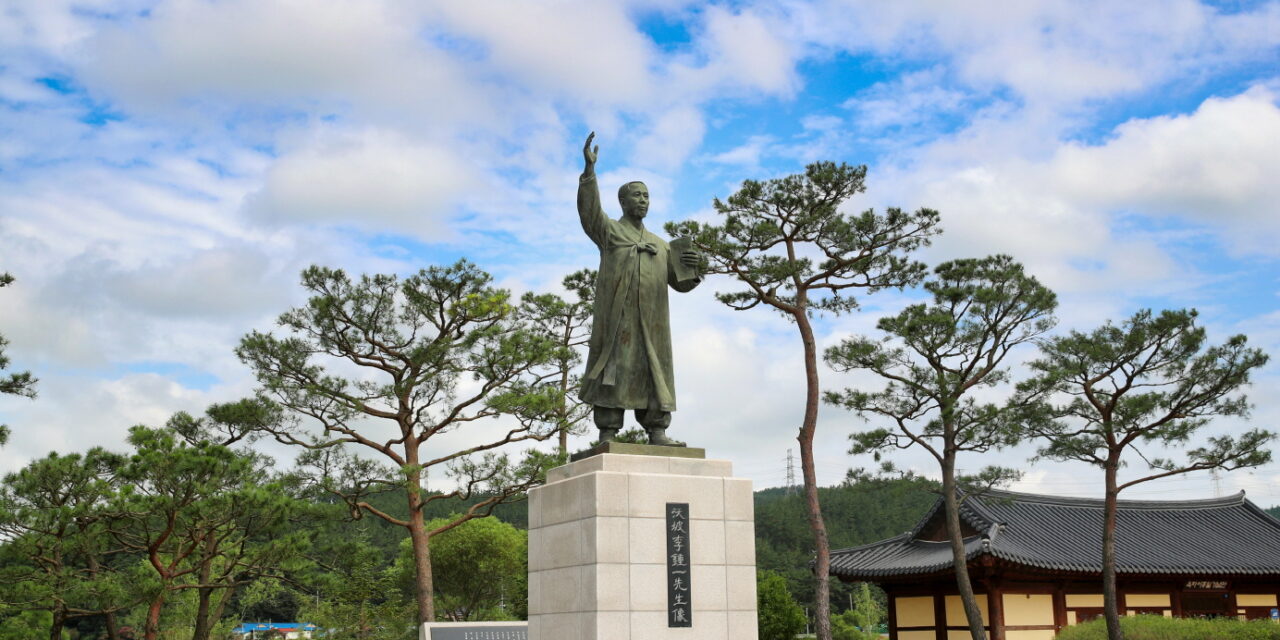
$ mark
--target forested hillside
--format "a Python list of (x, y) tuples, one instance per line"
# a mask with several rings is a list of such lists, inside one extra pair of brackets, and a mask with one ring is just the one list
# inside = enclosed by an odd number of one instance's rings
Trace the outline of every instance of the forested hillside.
[[(873, 480), (819, 489), (820, 499), (833, 550), (870, 543), (900, 534), (910, 529), (934, 502), (936, 483), (920, 479), (903, 480)], [(756, 518), (757, 560), (759, 568), (773, 570), (786, 577), (789, 589), (798, 602), (810, 606), (813, 591), (813, 578), (809, 567), (813, 551), (812, 537), (806, 521), (802, 495), (782, 488), (772, 488), (756, 492)], [(849, 607), (851, 585), (832, 582), (832, 608), (835, 613)]]

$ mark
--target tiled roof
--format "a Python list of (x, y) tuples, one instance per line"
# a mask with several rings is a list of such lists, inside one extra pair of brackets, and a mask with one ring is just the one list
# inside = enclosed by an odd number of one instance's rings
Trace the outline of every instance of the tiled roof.
[[(1243, 492), (1229, 497), (1201, 500), (1169, 501), (1120, 501), (1117, 517), (1116, 545), (1118, 573), (1233, 575), (1237, 574), (1280, 575), (1280, 523), (1244, 498)], [(1036, 568), (1083, 573), (1100, 573), (1103, 500), (992, 491), (965, 501), (960, 512), (965, 523), (979, 533), (965, 539), (968, 560), (984, 555)], [(926, 574), (948, 570), (953, 566), (949, 543), (920, 539), (921, 531), (941, 516), (942, 502), (940, 498), (915, 528), (903, 535), (865, 546), (832, 551), (831, 575), (853, 579)]]

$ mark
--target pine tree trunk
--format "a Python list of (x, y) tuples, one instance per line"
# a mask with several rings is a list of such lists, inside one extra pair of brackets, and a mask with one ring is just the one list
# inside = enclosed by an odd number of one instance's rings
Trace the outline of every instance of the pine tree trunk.
[(62, 606), (56, 606), (52, 612), (52, 618), (49, 636), (50, 640), (62, 640), (62, 633), (65, 623), (65, 613)]
[(107, 638), (109, 640), (119, 640), (119, 626), (115, 612), (109, 612), (105, 614), (105, 623)]
[[(560, 425), (558, 436), (558, 452), (562, 455), (566, 455), (568, 451), (568, 430), (570, 426), (568, 422), (569, 412), (569, 402), (568, 397), (571, 372), (568, 367), (561, 366), (560, 389), (561, 394), (559, 399), (558, 414)], [(561, 338), (567, 344), (569, 329), (566, 327), (566, 334)]]
[[(982, 612), (977, 603), (968, 571), (964, 540), (959, 514), (959, 504), (954, 464), (954, 459), (948, 458), (944, 462), (942, 467), (945, 523), (951, 547), (957, 586), (965, 611), (972, 640), (986, 640), (986, 632), (984, 628)], [(946, 621), (940, 620), (935, 623), (943, 626)]]
[[(210, 620), (210, 600), (213, 592), (205, 587), (197, 589), (198, 604), (192, 640), (208, 640), (211, 629)], [(199, 584), (204, 585), (209, 584), (212, 572), (212, 558), (217, 549), (217, 541), (213, 532), (209, 532), (205, 542), (204, 555), (198, 575)]]
[(808, 520), (814, 537), (815, 556), (814, 571), (816, 582), (815, 595), (816, 640), (831, 640), (832, 634), (830, 620), (830, 556), (829, 541), (820, 507), (813, 451), (813, 446), (819, 402), (819, 381), (817, 368), (816, 343), (807, 315), (802, 312), (795, 315), (804, 347), (806, 379), (806, 400), (804, 417), (798, 436)]
[(165, 590), (168, 585), (162, 585), (160, 593), (155, 596), (149, 606), (144, 628), (144, 640), (157, 640), (159, 633), (159, 626), (160, 618), (165, 598)]
[(198, 589), (198, 604), (192, 640), (208, 640), (210, 631), (209, 615), (210, 611), (210, 598), (211, 594), (209, 589)]
[[(423, 518), (421, 497), (418, 493), (419, 489), (420, 472), (414, 471), (409, 474), (408, 501), (409, 505), (408, 526), (415, 563), (415, 593), (418, 610), (418, 624), (435, 621), (433, 586), (429, 541)], [(410, 464), (417, 463), (414, 459)]]
[[(118, 622), (114, 611), (109, 611), (103, 614), (105, 619), (104, 624), (107, 637), (108, 640), (118, 640)], [(92, 552), (85, 552), (86, 562), (92, 576), (96, 578), (100, 572), (100, 564)]]
[(1121, 631), (1116, 578), (1115, 535), (1118, 504), (1117, 474), (1118, 470), (1118, 461), (1108, 460), (1105, 470), (1106, 488), (1104, 503), (1104, 524), (1102, 544), (1102, 574), (1103, 580), (1104, 614), (1107, 628), (1108, 640), (1122, 640), (1123, 635)]

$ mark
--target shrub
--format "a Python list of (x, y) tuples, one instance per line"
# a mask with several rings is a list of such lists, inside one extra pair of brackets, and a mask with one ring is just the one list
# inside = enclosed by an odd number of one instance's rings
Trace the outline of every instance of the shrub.
[[(1212, 619), (1172, 618), (1149, 615), (1122, 618), (1121, 629), (1126, 640), (1280, 640), (1280, 624), (1264, 620), (1245, 622), (1229, 618)], [(1098, 619), (1093, 621), (1069, 627), (1062, 631), (1056, 640), (1107, 640), (1105, 620)]]
[(795, 601), (788, 590), (785, 578), (774, 572), (760, 569), (757, 573), (758, 619), (758, 637), (762, 640), (791, 640), (806, 627), (806, 619), (804, 611)]

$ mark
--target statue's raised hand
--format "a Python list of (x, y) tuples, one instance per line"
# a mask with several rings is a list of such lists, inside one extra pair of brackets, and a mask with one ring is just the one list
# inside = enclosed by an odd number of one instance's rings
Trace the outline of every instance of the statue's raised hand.
[(584, 174), (590, 174), (594, 172), (594, 166), (596, 162), (599, 148), (598, 145), (593, 148), (591, 144), (594, 138), (594, 132), (591, 132), (587, 138), (583, 149), (584, 161), (585, 163)]

